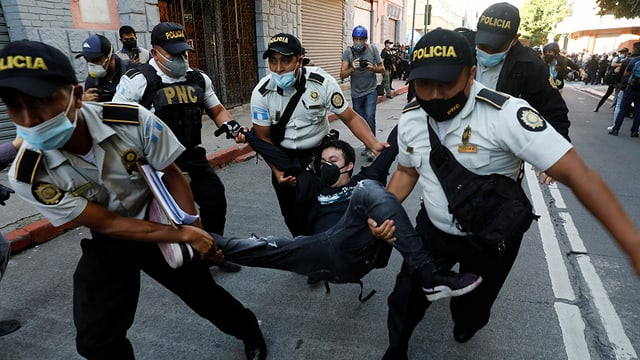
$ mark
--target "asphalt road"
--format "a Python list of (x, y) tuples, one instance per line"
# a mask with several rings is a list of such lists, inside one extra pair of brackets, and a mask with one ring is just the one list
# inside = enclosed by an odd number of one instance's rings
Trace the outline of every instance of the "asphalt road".
[[(548, 226), (537, 224), (527, 233), (515, 265), (494, 306), (490, 323), (465, 345), (453, 341), (447, 300), (435, 302), (411, 339), (410, 359), (613, 359), (631, 359), (640, 348), (640, 329), (638, 325), (640, 282), (613, 241), (562, 185), (550, 189), (533, 184), (531, 190), (538, 212), (546, 209)], [(217, 281), (257, 314), (271, 352), (269, 359), (380, 359), (386, 347), (386, 298), (393, 286), (395, 274), (400, 266), (400, 257), (395, 252), (388, 267), (374, 271), (363, 279), (365, 291), (374, 289), (378, 292), (366, 303), (358, 302), (358, 285), (332, 285), (328, 294), (322, 286), (308, 286), (304, 276), (273, 270), (246, 268), (235, 274), (220, 273), (215, 267), (211, 273)], [(80, 254), (79, 240), (89, 234), (81, 227), (46, 243), (12, 256), (5, 278), (0, 283), (0, 319), (18, 318), (24, 326), (18, 331), (0, 338), (0, 359), (79, 359), (75, 351), (71, 300), (73, 271)], [(142, 287), (136, 320), (128, 335), (139, 359), (243, 359), (242, 342), (224, 334), (193, 313), (176, 297), (143, 274)], [(628, 123), (617, 138), (605, 134), (612, 114), (605, 107), (598, 113), (590, 112), (598, 98), (572, 88), (572, 84), (563, 92), (571, 110), (571, 132), (576, 148), (605, 179), (634, 219), (640, 215), (637, 157), (640, 140), (628, 138)], [(268, 167), (259, 157), (221, 169), (218, 173), (226, 185), (229, 209), (226, 233), (241, 236), (253, 233), (265, 235), (287, 234), (270, 184)], [(378, 105), (377, 120), (380, 139), (396, 124), (404, 103), (404, 95)], [(403, 204), (412, 218), (418, 210), (418, 191)], [(342, 138), (360, 147), (339, 122), (331, 125), (340, 129)], [(575, 235), (568, 223), (574, 224), (584, 249), (575, 246)], [(571, 291), (558, 285), (564, 271)], [(568, 313), (569, 321), (561, 320)]]

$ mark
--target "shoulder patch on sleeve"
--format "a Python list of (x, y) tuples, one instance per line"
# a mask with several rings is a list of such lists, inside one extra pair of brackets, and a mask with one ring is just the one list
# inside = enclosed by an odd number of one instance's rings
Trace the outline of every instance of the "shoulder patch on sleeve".
[(344, 106), (344, 102), (345, 102), (344, 98), (342, 94), (338, 92), (336, 92), (331, 95), (331, 102), (332, 106), (336, 108), (340, 108)]
[(420, 106), (417, 101), (413, 101), (405, 105), (402, 111), (402, 113), (418, 109)]
[(42, 203), (46, 205), (54, 205), (58, 204), (64, 195), (63, 191), (53, 184), (42, 182), (33, 184), (31, 191), (35, 199)]
[(266, 80), (263, 85), (258, 89), (258, 91), (263, 97), (267, 95), (270, 91), (271, 90), (267, 89), (267, 85), (269, 82), (269, 80)]
[(323, 84), (324, 80), (324, 77), (321, 75), (317, 73), (313, 72), (312, 71), (309, 75), (308, 79), (311, 81), (313, 81), (320, 84)]
[(509, 99), (509, 96), (496, 92), (487, 88), (483, 88), (476, 96), (476, 99), (483, 101), (493, 106), (498, 109), (502, 109), (502, 105)]
[(541, 115), (537, 113), (534, 109), (526, 107), (521, 107), (517, 112), (517, 117), (519, 122), (522, 127), (529, 131), (536, 131), (536, 132), (544, 130), (547, 127), (546, 122)]
[(25, 149), (19, 156), (16, 165), (16, 174), (15, 178), (19, 181), (25, 183), (33, 183), (37, 170), (43, 156), (42, 153), (34, 151), (29, 149)]
[(111, 103), (104, 103), (103, 108), (103, 112), (102, 121), (105, 123), (114, 123), (134, 125), (139, 125), (138, 110), (138, 105), (127, 104)]

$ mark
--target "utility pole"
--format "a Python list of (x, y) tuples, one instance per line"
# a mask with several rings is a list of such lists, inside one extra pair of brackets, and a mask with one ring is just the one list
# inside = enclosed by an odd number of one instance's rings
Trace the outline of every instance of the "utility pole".
[(415, 25), (416, 7), (416, 0), (414, 0), (413, 3), (413, 14), (412, 18), (411, 35), (411, 39), (410, 46), (412, 49), (414, 42)]

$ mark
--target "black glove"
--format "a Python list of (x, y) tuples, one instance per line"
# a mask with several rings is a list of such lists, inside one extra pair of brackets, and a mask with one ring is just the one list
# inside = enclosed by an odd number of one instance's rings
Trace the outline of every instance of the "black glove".
[(10, 188), (0, 184), (0, 205), (5, 206), (5, 201), (9, 199), (10, 195), (11, 194), (16, 192)]
[(234, 120), (229, 120), (231, 121), (224, 122), (221, 127), (214, 132), (214, 134), (216, 137), (221, 135), (222, 133), (226, 133), (226, 138), (229, 139), (234, 139), (242, 129), (241, 125), (236, 121)]

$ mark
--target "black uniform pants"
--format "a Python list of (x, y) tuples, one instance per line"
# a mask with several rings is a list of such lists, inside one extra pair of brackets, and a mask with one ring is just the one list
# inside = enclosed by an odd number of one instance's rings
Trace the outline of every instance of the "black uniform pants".
[[(430, 250), (439, 268), (449, 269), (459, 261), (460, 271), (474, 273), (482, 276), (483, 281), (478, 288), (468, 294), (450, 299), (450, 311), (455, 325), (462, 329), (480, 329), (488, 323), (492, 306), (517, 256), (522, 238), (506, 240), (504, 251), (500, 254), (496, 251), (482, 250), (471, 244), (467, 237), (455, 236), (441, 231), (434, 226), (428, 218), (426, 211), (422, 207), (416, 219), (416, 229), (420, 235), (425, 246)], [(408, 344), (413, 331), (422, 319), (430, 303), (426, 298), (422, 289), (422, 283), (417, 272), (411, 274), (406, 263), (403, 263), (401, 270), (397, 276), (394, 288), (388, 299), (389, 312), (387, 321), (389, 345), (383, 359), (407, 359)]]
[[(262, 334), (254, 314), (214, 281), (209, 272), (208, 264), (201, 262), (193, 262), (176, 269), (170, 268), (165, 261), (156, 243), (126, 241), (109, 238), (99, 234), (93, 234), (94, 238), (81, 240), (82, 254), (74, 275), (74, 322), (77, 330), (76, 344), (79, 354), (89, 359), (134, 359), (133, 349), (126, 336), (127, 331), (133, 323), (137, 305), (140, 287), (140, 270), (144, 272), (182, 299), (190, 308), (224, 332), (251, 344), (259, 344), (264, 341)], [(168, 314), (173, 310), (167, 309)]]
[(206, 152), (204, 148), (199, 147), (191, 151), (187, 150), (182, 156), (177, 159), (176, 163), (180, 169), (188, 174), (190, 178), (190, 186), (196, 203), (199, 207), (199, 212), (203, 227), (207, 232), (211, 232), (223, 235), (226, 221), (226, 215), (227, 205), (224, 186), (222, 182), (210, 165), (206, 158)]
[[(308, 235), (312, 234), (311, 228), (308, 222), (308, 217), (314, 202), (303, 202), (298, 199), (296, 195), (297, 190), (297, 186), (280, 185), (277, 180), (276, 176), (272, 173), (271, 178), (273, 187), (276, 194), (285, 223), (293, 236)], [(300, 164), (300, 168), (304, 170), (313, 160), (316, 149), (310, 149), (297, 151), (286, 150), (285, 152), (290, 158), (292, 163)]]

